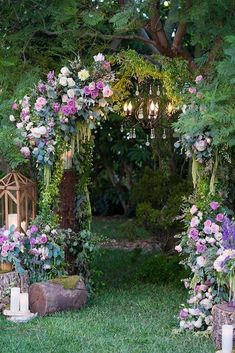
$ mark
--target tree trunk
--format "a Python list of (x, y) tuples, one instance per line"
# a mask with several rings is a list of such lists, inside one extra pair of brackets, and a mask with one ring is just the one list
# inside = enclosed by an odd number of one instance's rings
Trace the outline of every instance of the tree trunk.
[(29, 296), (30, 308), (31, 312), (36, 313), (41, 316), (60, 311), (73, 310), (79, 309), (85, 305), (87, 300), (87, 290), (83, 281), (79, 281), (74, 289), (66, 289), (60, 284), (55, 283), (48, 281), (49, 282), (38, 283), (32, 284), (29, 289)]

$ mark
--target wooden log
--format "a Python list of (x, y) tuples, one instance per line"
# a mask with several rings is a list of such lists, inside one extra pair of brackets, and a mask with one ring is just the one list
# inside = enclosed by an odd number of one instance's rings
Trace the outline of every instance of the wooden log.
[[(70, 289), (66, 288), (61, 284), (55, 280), (56, 281), (51, 281), (45, 282), (32, 284), (29, 289), (29, 303), (31, 312), (36, 313), (41, 316), (60, 311), (73, 310), (79, 309), (85, 305), (87, 300), (88, 293), (85, 285), (82, 280), (78, 280), (76, 285), (74, 289)], [(69, 276), (72, 277), (79, 277), (77, 276)]]
[[(227, 324), (235, 324), (235, 308), (233, 307), (229, 307), (227, 303), (222, 303), (224, 304), (218, 304), (213, 306), (212, 311), (213, 320), (212, 331), (212, 337), (214, 341), (217, 348), (221, 349), (222, 341), (222, 325)], [(235, 329), (234, 331), (233, 341), (235, 344)]]

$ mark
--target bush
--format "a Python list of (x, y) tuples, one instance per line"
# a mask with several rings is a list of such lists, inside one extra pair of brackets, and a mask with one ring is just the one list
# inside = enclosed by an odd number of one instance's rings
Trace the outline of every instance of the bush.
[(168, 256), (159, 254), (154, 256), (150, 257), (143, 262), (139, 268), (136, 275), (137, 279), (145, 282), (152, 283), (165, 284), (170, 283), (174, 285), (181, 285), (181, 279), (186, 278), (188, 275), (187, 271), (183, 267), (183, 266), (179, 264), (179, 257), (175, 255), (176, 256)]

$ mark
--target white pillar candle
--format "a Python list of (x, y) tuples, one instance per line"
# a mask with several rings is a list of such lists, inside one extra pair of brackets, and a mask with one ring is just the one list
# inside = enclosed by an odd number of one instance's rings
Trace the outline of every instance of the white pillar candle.
[(29, 310), (29, 298), (28, 293), (21, 293), (20, 296), (20, 312), (28, 312)]
[(14, 288), (11, 288), (10, 307), (11, 312), (19, 312), (20, 302), (20, 288), (16, 287), (12, 287)]
[(233, 325), (222, 325), (222, 353), (232, 353), (233, 345)]
[(16, 229), (17, 227), (17, 214), (9, 214), (8, 217), (8, 225), (9, 229), (12, 225), (14, 225)]

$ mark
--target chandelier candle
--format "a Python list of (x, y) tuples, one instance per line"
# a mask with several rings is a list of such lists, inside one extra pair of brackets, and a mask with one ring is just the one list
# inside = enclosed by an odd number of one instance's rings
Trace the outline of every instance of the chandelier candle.
[(222, 353), (232, 353), (233, 345), (233, 325), (222, 325)]
[(10, 307), (10, 311), (14, 313), (15, 313), (19, 312), (20, 304), (20, 288), (16, 287), (12, 287), (14, 288), (11, 288)]

